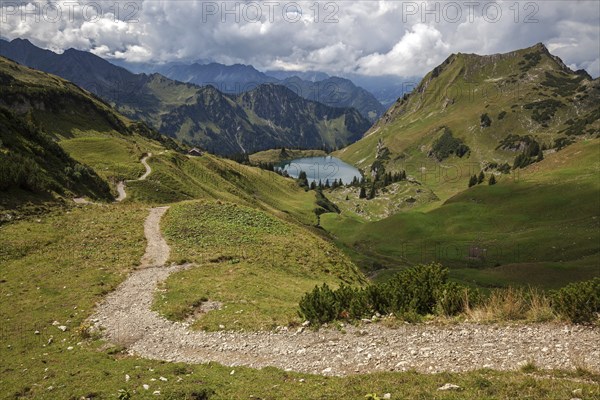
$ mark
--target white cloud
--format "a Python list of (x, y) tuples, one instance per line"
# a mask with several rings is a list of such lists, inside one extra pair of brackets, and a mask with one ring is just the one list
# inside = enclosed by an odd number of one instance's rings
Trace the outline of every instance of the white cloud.
[(358, 60), (358, 72), (367, 75), (387, 75), (412, 76), (422, 74), (423, 71), (427, 71), (438, 65), (445, 56), (449, 52), (450, 46), (443, 41), (442, 34), (436, 28), (424, 24), (418, 23), (412, 27), (411, 31), (407, 31), (397, 44), (388, 52), (384, 54), (376, 53), (366, 56)]

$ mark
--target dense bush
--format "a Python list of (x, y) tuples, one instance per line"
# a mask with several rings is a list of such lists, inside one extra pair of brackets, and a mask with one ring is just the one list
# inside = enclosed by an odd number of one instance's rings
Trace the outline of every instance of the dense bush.
[(574, 283), (552, 293), (550, 297), (534, 289), (527, 290), (511, 288), (494, 290), (485, 299), (478, 291), (448, 280), (448, 270), (437, 264), (419, 265), (400, 272), (387, 282), (378, 284), (372, 284), (364, 288), (355, 288), (345, 285), (333, 291), (327, 284), (315, 287), (312, 292), (306, 293), (300, 302), (299, 316), (317, 325), (337, 320), (356, 320), (370, 317), (375, 314), (387, 315), (392, 314), (405, 320), (416, 321), (423, 316), (432, 314), (450, 316), (464, 313), (476, 319), (486, 316), (493, 316), (492, 320), (516, 320), (525, 319), (537, 321), (546, 321), (560, 315), (574, 323), (588, 323), (596, 321), (600, 313), (600, 277), (590, 281)]
[(306, 293), (300, 302), (300, 316), (315, 325), (321, 324), (337, 320), (354, 320), (372, 316), (374, 314), (393, 314), (404, 319), (408, 316), (416, 317), (436, 313), (444, 315), (454, 315), (463, 311), (468, 307), (470, 298), (477, 298), (472, 290), (453, 282), (448, 282), (448, 270), (437, 264), (414, 266), (401, 272), (396, 275), (386, 283), (370, 285), (364, 288), (354, 288), (344, 285), (335, 291), (325, 284), (320, 287), (315, 287), (312, 292)]
[(17, 187), (34, 192), (41, 192), (50, 189), (51, 183), (38, 165), (33, 159), (17, 154), (8, 154), (6, 155), (0, 155), (0, 190), (6, 190), (12, 187)]
[(327, 284), (323, 284), (322, 288), (317, 286), (312, 290), (314, 291), (305, 294), (299, 303), (300, 309), (300, 315), (307, 320), (314, 324), (321, 324), (338, 319), (340, 314), (340, 308), (334, 291), (331, 290)]
[(492, 121), (488, 114), (486, 113), (485, 113), (481, 115), (480, 120), (480, 126), (486, 128), (491, 126), (492, 122)]
[(448, 270), (443, 268), (438, 264), (433, 264), (429, 265), (421, 265), (410, 268), (398, 274), (384, 285), (391, 302), (389, 310), (381, 310), (396, 313), (401, 313), (412, 311), (422, 315), (431, 314), (435, 308), (437, 295), (447, 281)]
[(529, 103), (524, 105), (524, 109), (532, 110), (532, 119), (540, 124), (546, 124), (552, 120), (559, 108), (563, 107), (563, 103), (559, 101), (552, 99), (547, 99)]
[(600, 313), (600, 278), (596, 278), (590, 281), (574, 283), (570, 284), (563, 288), (553, 293), (552, 299), (553, 307), (557, 312), (575, 323), (586, 323), (591, 322), (597, 319), (597, 314)]

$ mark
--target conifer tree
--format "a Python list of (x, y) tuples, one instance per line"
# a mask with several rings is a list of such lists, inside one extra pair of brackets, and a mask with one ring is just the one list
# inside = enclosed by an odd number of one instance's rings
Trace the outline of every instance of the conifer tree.
[(366, 192), (364, 186), (361, 186), (360, 188), (359, 195), (359, 199), (365, 199), (366, 197)]
[(483, 171), (481, 171), (478, 177), (477, 182), (479, 184), (481, 184), (485, 179), (485, 175)]
[(368, 198), (369, 200), (374, 199), (376, 195), (376, 190), (374, 182), (373, 185), (371, 187)]
[(471, 177), (469, 181), (469, 188), (476, 185), (478, 181), (477, 177), (478, 176), (475, 175), (471, 176)]

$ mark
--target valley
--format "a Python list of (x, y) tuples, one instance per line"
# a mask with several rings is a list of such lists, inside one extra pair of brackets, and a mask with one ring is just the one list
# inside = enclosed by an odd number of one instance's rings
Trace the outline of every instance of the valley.
[[(225, 93), (191, 78), (183, 83), (161, 75), (134, 74), (86, 52), (70, 49), (59, 55), (26, 43), (2, 41), (3, 55), (17, 44), (23, 46), (19, 63), (0, 56), (0, 297), (1, 398), (63, 398), (284, 399), (435, 398), (443, 399), (600, 397), (599, 340), (600, 147), (599, 82), (583, 71), (573, 71), (541, 45), (498, 55), (454, 54), (428, 74), (413, 92), (400, 99), (372, 125), (358, 104), (336, 107), (299, 96), (287, 87), (269, 81), (244, 93)], [(351, 172), (319, 187), (298, 175), (287, 176), (273, 167), (301, 159), (326, 160), (341, 159)], [(105, 94), (117, 75), (140, 85), (126, 96)], [(82, 82), (92, 76), (106, 85), (98, 91)]]

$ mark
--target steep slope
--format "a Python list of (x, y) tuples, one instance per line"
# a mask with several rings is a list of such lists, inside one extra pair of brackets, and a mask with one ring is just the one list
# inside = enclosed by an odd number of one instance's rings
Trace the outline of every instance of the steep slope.
[(161, 118), (160, 131), (188, 143), (200, 146), (220, 154), (248, 153), (279, 147), (331, 148), (340, 147), (358, 140), (371, 124), (354, 109), (329, 107), (319, 103), (305, 100), (284, 87), (277, 85), (262, 85), (255, 89), (237, 96), (225, 95), (211, 86), (200, 88), (187, 104), (173, 107), (168, 113)]
[(92, 199), (105, 200), (112, 199), (108, 182), (137, 177), (140, 168), (138, 160), (145, 149), (180, 149), (177, 144), (140, 123), (134, 123), (117, 113), (108, 105), (72, 83), (55, 76), (25, 67), (0, 56), (0, 122), (2, 178), (3, 199), (5, 207), (16, 208), (28, 201), (85, 196)]
[(148, 77), (144, 75), (135, 75), (123, 68), (115, 66), (101, 58), (90, 53), (71, 49), (66, 50), (63, 54), (58, 54), (51, 51), (39, 48), (26, 39), (15, 39), (10, 42), (0, 39), (0, 55), (32, 68), (56, 75), (68, 80), (81, 87), (112, 103), (122, 103), (126, 104), (133, 101), (144, 102), (139, 97), (144, 97), (143, 88)]
[(273, 125), (281, 130), (287, 131), (287, 136), (292, 138), (296, 135), (300, 135), (301, 147), (314, 147), (311, 137), (318, 133), (326, 147), (336, 147), (343, 146), (343, 143), (352, 143), (359, 139), (371, 124), (354, 108), (330, 107), (319, 102), (307, 100), (300, 96), (295, 95), (292, 91), (279, 85), (270, 85), (263, 85), (252, 91), (239, 95), (236, 100), (243, 108), (265, 121), (268, 125)]
[[(97, 199), (108, 199), (112, 198), (108, 184), (104, 181), (90, 168), (75, 161), (42, 130), (29, 121), (16, 115), (0, 105), (0, 209), (18, 209), (26, 202), (52, 201), (57, 197), (86, 196)], [(0, 221), (5, 220), (5, 216), (1, 216)]]
[[(529, 48), (505, 54), (486, 56), (462, 54), (453, 55), (427, 75), (413, 93), (399, 100), (360, 141), (337, 153), (341, 158), (369, 171), (372, 165), (383, 166), (390, 171), (405, 169), (416, 179), (433, 187), (442, 199), (452, 195), (465, 187), (471, 175), (491, 166), (513, 165), (517, 156), (532, 149), (539, 156), (536, 146), (548, 153), (564, 146), (566, 142), (585, 136), (596, 136), (600, 131), (600, 112), (597, 107), (600, 96), (600, 79), (593, 80), (583, 71), (572, 72), (556, 57), (552, 56), (541, 43)], [(526, 158), (535, 154), (523, 154), (520, 165), (533, 161)]]
[[(291, 91), (278, 92), (279, 100), (285, 98), (284, 102), (297, 104), (296, 112), (303, 107), (301, 114), (308, 117), (311, 125), (320, 125), (308, 134), (295, 132), (296, 126), (290, 123), (295, 119), (290, 115), (280, 119), (282, 126), (270, 127), (271, 123), (247, 114), (233, 99), (212, 88), (171, 80), (159, 74), (135, 74), (114, 65), (90, 53), (69, 49), (60, 55), (37, 47), (26, 40), (16, 39), (10, 42), (0, 40), (0, 55), (4, 55), (24, 64), (65, 78), (102, 98), (128, 117), (145, 121), (155, 129), (193, 145), (203, 146), (219, 154), (228, 154), (258, 151), (281, 145), (296, 147), (310, 146), (331, 148), (346, 145), (359, 138), (371, 125), (352, 109), (325, 110), (320, 117), (310, 113), (315, 109), (310, 102), (299, 102), (298, 97)], [(322, 115), (336, 115), (337, 120), (334, 125), (323, 119)], [(339, 118), (341, 114), (350, 116), (348, 124)], [(263, 97), (266, 102), (274, 99)], [(313, 135), (318, 131), (319, 137)]]
[[(197, 199), (225, 200), (260, 208), (285, 218), (311, 225), (316, 222), (314, 192), (304, 192), (293, 180), (283, 178), (277, 174), (208, 155), (193, 157), (183, 155), (177, 143), (140, 123), (132, 122), (84, 90), (61, 78), (22, 66), (4, 58), (0, 58), (0, 137), (0, 157), (2, 198), (15, 204), (23, 202), (23, 196), (15, 196), (16, 192), (30, 191), (29, 198), (43, 197), (41, 192), (53, 191), (64, 197), (86, 196), (91, 199), (112, 199), (108, 183), (112, 184), (114, 194), (117, 182), (127, 180), (127, 202), (160, 204)], [(140, 160), (148, 152), (154, 155), (148, 160), (153, 172), (143, 181), (137, 181), (145, 169)], [(235, 105), (234, 100), (212, 89), (217, 98)], [(244, 110), (236, 105), (233, 109), (245, 116)]]

